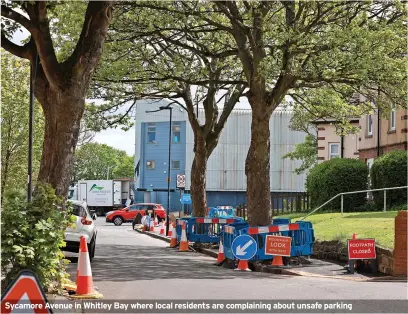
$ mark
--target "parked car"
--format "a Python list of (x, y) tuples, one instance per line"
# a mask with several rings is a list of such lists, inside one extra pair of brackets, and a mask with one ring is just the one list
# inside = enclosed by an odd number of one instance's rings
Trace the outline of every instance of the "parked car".
[(86, 202), (76, 201), (68, 201), (71, 205), (72, 209), (72, 214), (76, 216), (75, 226), (67, 228), (65, 232), (65, 237), (66, 247), (62, 248), (65, 251), (77, 253), (79, 252), (80, 241), (80, 237), (83, 236), (86, 240), (88, 247), (89, 255), (91, 262), (95, 255), (97, 231), (96, 226), (93, 220), (96, 220), (96, 215), (91, 215), (87, 206)]
[(140, 224), (142, 217), (146, 215), (146, 214), (150, 214), (153, 219), (157, 215), (159, 222), (165, 219), (166, 215), (166, 211), (160, 204), (148, 203), (138, 203), (129, 206), (125, 208), (109, 212), (106, 215), (106, 222), (113, 223), (118, 226), (125, 222), (131, 222), (135, 224)]

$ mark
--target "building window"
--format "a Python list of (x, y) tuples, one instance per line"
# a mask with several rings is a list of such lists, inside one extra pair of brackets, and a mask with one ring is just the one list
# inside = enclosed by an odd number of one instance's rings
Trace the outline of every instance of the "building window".
[(172, 130), (173, 134), (173, 143), (180, 143), (181, 129), (181, 127), (180, 122), (176, 122), (174, 123), (173, 124)]
[(153, 160), (149, 160), (146, 162), (147, 168), (148, 169), (152, 170), (155, 169), (155, 161)]
[(396, 109), (397, 108), (393, 107), (390, 114), (390, 118), (389, 122), (390, 126), (390, 131), (394, 131), (396, 128)]
[(156, 127), (155, 123), (148, 123), (147, 131), (148, 143), (155, 143), (156, 135)]
[(373, 118), (371, 114), (367, 116), (367, 135), (372, 135), (373, 133)]
[(180, 161), (176, 160), (172, 160), (171, 167), (172, 169), (179, 170), (180, 168)]
[(335, 158), (339, 158), (340, 156), (340, 144), (338, 143), (329, 143), (329, 159)]

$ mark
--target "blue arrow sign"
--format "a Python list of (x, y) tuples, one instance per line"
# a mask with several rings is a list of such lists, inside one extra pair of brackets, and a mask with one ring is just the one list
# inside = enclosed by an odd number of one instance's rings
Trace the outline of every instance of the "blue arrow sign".
[(191, 195), (189, 194), (183, 194), (180, 200), (181, 203), (184, 204), (192, 204), (192, 202)]
[(257, 244), (254, 238), (250, 236), (246, 235), (241, 235), (237, 237), (236, 237), (232, 243), (232, 252), (235, 257), (240, 260), (249, 260), (256, 254), (257, 250)]

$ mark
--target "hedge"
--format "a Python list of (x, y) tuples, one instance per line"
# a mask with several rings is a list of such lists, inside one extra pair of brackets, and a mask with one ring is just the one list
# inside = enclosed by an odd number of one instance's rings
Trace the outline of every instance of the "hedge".
[[(367, 189), (368, 168), (364, 162), (354, 159), (335, 158), (319, 164), (312, 169), (308, 175), (306, 181), (306, 187), (311, 199), (311, 204), (313, 208), (319, 206), (341, 192), (345, 192), (363, 190)], [(344, 211), (355, 211), (359, 207), (365, 204), (366, 200), (366, 193), (356, 193), (358, 194), (345, 195), (343, 205)], [(340, 209), (341, 205), (341, 198), (338, 197), (322, 209)]]
[[(374, 189), (387, 188), (407, 185), (407, 151), (393, 151), (382, 156), (376, 159), (375, 160), (371, 168), (370, 174), (372, 187)], [(391, 190), (386, 192), (387, 203), (387, 207), (393, 207), (391, 206), (406, 204), (407, 200), (407, 189), (400, 189), (398, 190)], [(384, 199), (384, 194), (382, 191), (373, 193), (376, 206), (383, 209)]]

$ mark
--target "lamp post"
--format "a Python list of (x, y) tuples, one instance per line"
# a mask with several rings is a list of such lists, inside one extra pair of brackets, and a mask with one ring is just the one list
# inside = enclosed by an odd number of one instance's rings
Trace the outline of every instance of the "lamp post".
[(169, 139), (168, 160), (168, 168), (167, 175), (168, 173), (167, 180), (167, 200), (166, 219), (166, 236), (168, 236), (169, 230), (169, 217), (170, 197), (170, 177), (171, 179), (170, 173), (171, 169), (170, 165), (171, 159), (171, 140), (172, 114), (172, 110), (173, 108), (169, 105), (167, 106), (160, 106), (158, 110), (150, 111), (146, 111), (146, 113), (158, 112), (164, 110), (170, 110), (169, 129)]
[(30, 91), (29, 114), (29, 127), (28, 156), (28, 166), (27, 181), (27, 201), (30, 202), (32, 197), (32, 176), (33, 154), (33, 135), (34, 113), (34, 107), (35, 95), (34, 97), (35, 89), (35, 82), (37, 74), (38, 56), (37, 53), (30, 67)]

